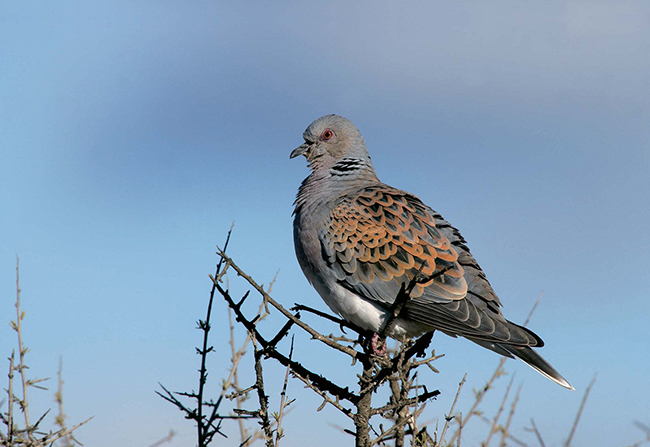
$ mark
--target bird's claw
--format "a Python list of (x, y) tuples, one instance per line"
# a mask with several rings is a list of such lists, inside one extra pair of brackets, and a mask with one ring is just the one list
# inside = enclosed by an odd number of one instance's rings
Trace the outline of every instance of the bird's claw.
[(378, 333), (373, 333), (370, 344), (370, 350), (372, 354), (382, 357), (386, 355), (387, 351), (387, 344), (384, 338), (380, 337)]

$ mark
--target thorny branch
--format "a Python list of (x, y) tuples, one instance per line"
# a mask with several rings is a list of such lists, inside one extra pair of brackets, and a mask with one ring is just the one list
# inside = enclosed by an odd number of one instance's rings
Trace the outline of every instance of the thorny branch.
[(484, 444), (489, 446), (492, 436), (501, 428), (498, 424), (501, 414), (502, 413), (515, 377), (513, 375), (506, 389), (506, 391), (502, 400), (499, 408), (491, 424), (490, 431), (486, 440)]
[[(256, 348), (256, 373), (257, 381), (253, 388), (257, 389), (261, 411), (248, 413), (260, 417), (267, 442), (270, 437), (271, 427), (268, 420), (268, 404), (263, 390), (261, 356), (273, 358), (290, 370), (292, 374), (323, 398), (323, 405), (329, 404), (354, 420), (356, 428), (356, 446), (367, 446), (392, 436), (404, 437), (404, 426), (413, 421), (413, 415), (407, 409), (415, 407), (438, 395), (439, 391), (427, 391), (425, 387), (414, 386), (414, 369), (425, 364), (435, 371), (430, 363), (440, 357), (435, 355), (425, 360), (414, 360), (415, 356), (424, 357), (433, 335), (432, 331), (415, 341), (402, 342), (400, 349), (389, 358), (381, 358), (340, 343), (332, 336), (323, 335), (301, 320), (300, 311), (307, 311), (355, 332), (364, 337), (368, 334), (351, 324), (302, 305), (295, 305), (293, 314), (277, 302), (220, 249), (219, 254), (225, 265), (222, 275), (230, 268), (247, 281), (262, 297), (264, 302), (277, 310), (289, 321), (272, 337), (263, 336), (257, 326), (259, 317), (247, 318), (241, 308), (249, 296), (248, 292), (237, 302), (230, 296), (230, 292), (221, 286), (219, 277), (211, 277), (215, 288), (222, 296), (234, 313), (237, 321), (245, 327), (250, 337), (261, 348)], [(354, 361), (361, 360), (363, 371), (359, 382), (360, 388), (358, 394), (336, 384), (283, 354), (278, 349), (277, 345), (294, 326), (299, 327), (313, 338), (351, 357)], [(393, 402), (376, 408), (372, 408), (372, 396), (383, 383), (391, 380), (401, 381), (401, 391)], [(404, 285), (391, 310), (391, 316), (384, 327), (384, 336), (409, 298), (409, 294), (418, 281), (431, 279), (415, 278), (408, 286)], [(371, 441), (369, 437), (370, 417), (377, 415), (388, 416), (389, 414), (400, 415), (388, 431), (382, 429), (377, 439)], [(356, 409), (352, 410), (342, 405), (342, 400), (351, 403)], [(424, 389), (413, 397), (409, 393), (420, 388)]]
[[(259, 437), (263, 438), (267, 447), (277, 447), (284, 435), (282, 429), (283, 412), (290, 403), (286, 396), (288, 375), (296, 378), (323, 399), (318, 411), (329, 404), (353, 421), (356, 430), (342, 430), (354, 436), (356, 447), (369, 447), (376, 444), (384, 446), (389, 440), (397, 447), (405, 446), (405, 436), (412, 436), (411, 444), (425, 446), (460, 445), (461, 432), (471, 417), (479, 414), (478, 406), (496, 378), (503, 374), (504, 357), (483, 389), (476, 392), (475, 401), (466, 416), (454, 416), (454, 411), (465, 377), (460, 384), (440, 438), (436, 429), (433, 440), (425, 426), (419, 429), (417, 420), (428, 401), (440, 394), (438, 390), (429, 391), (417, 382), (417, 368), (424, 365), (437, 372), (431, 363), (440, 357), (433, 354), (423, 360), (433, 336), (433, 331), (415, 340), (403, 340), (387, 356), (375, 349), (359, 349), (369, 344), (359, 342), (370, 338), (371, 334), (345, 321), (298, 303), (288, 311), (248, 275), (225, 252), (226, 244), (223, 251), (218, 248), (219, 266), (215, 275), (210, 277), (213, 283), (209, 306), (211, 310), (214, 293), (218, 292), (228, 305), (237, 322), (246, 329), (248, 335), (240, 351), (234, 348), (233, 322), (231, 318), (232, 369), (217, 403), (204, 403), (213, 408), (209, 421), (219, 420), (219, 425), (206, 424), (212, 435), (218, 432), (223, 419), (256, 418), (262, 429), (245, 439), (247, 432), (241, 429), (242, 441), (241, 446), (247, 446)], [(297, 327), (314, 339), (350, 357), (353, 365), (360, 362), (363, 370), (358, 376), (358, 389), (353, 389), (339, 384), (293, 359), (293, 336), (289, 355), (284, 354), (279, 345)], [(280, 412), (269, 414), (269, 397), (265, 389), (264, 361), (271, 358), (287, 368), (280, 398)], [(408, 284), (403, 284), (388, 312), (389, 316), (376, 336), (385, 347), (386, 340), (416, 285), (444, 273), (443, 270), (432, 277), (417, 276)], [(229, 269), (245, 280), (262, 298), (257, 314), (248, 317), (242, 308), (251, 295), (249, 290), (237, 302), (223, 281)], [(254, 348), (255, 384), (243, 389), (237, 384), (236, 370), (249, 340)], [(520, 386), (505, 424), (499, 423), (511, 386), (511, 382), (495, 418), (488, 421), (490, 428), (487, 444), (496, 432), (502, 432), (501, 446), (507, 438), (518, 443), (508, 432), (519, 396)], [(300, 318), (303, 311), (339, 326), (344, 334), (347, 329), (357, 334), (358, 338), (322, 334)], [(216, 412), (222, 398), (236, 399), (241, 408), (241, 397), (255, 392), (259, 406), (255, 409), (234, 408), (235, 416), (219, 416)], [(188, 418), (200, 421), (207, 418), (181, 404), (174, 394), (198, 399), (198, 393), (171, 393), (163, 387), (167, 395), (163, 397), (178, 406)], [(286, 320), (279, 331), (267, 336), (259, 323), (275, 310)], [(373, 407), (373, 396), (384, 383), (389, 383), (392, 392), (388, 403)], [(210, 311), (202, 328), (206, 335), (202, 349), (197, 351), (204, 356), (213, 349), (207, 343)], [(451, 440), (446, 440), (445, 435), (453, 418), (458, 420), (457, 430)], [(375, 416), (381, 416), (388, 424), (371, 424)], [(207, 375), (202, 361), (201, 384)], [(225, 390), (233, 388), (233, 392), (227, 395)]]
[[(211, 442), (214, 435), (218, 433), (225, 437), (225, 435), (220, 430), (222, 420), (228, 418), (227, 416), (222, 416), (217, 413), (223, 398), (223, 393), (218, 399), (216, 403), (212, 401), (208, 402), (204, 401), (204, 395), (205, 385), (207, 381), (207, 370), (206, 363), (208, 354), (213, 351), (213, 347), (209, 345), (209, 335), (211, 328), (210, 321), (216, 288), (212, 287), (208, 303), (207, 315), (205, 320), (199, 320), (197, 324), (198, 329), (203, 330), (203, 339), (201, 348), (196, 348), (197, 353), (201, 356), (201, 363), (199, 371), (199, 384), (197, 393), (193, 392), (188, 393), (184, 392), (171, 392), (161, 384), (159, 384), (163, 390), (164, 394), (158, 391), (156, 393), (167, 401), (173, 404), (184, 413), (186, 418), (196, 421), (197, 427), (197, 434), (199, 447), (205, 447)], [(188, 397), (196, 401), (196, 408), (190, 409), (177, 398), (176, 395), (181, 396)], [(217, 264), (215, 276), (220, 276), (223, 265), (223, 258)], [(234, 224), (228, 232), (224, 248), (227, 248)], [(205, 407), (213, 407), (209, 415), (204, 414)]]
[(351, 348), (339, 344), (332, 341), (327, 337), (316, 331), (308, 325), (300, 320), (299, 316), (292, 314), (276, 301), (259, 285), (248, 275), (235, 264), (232, 259), (227, 256), (223, 250), (218, 249), (218, 255), (226, 262), (226, 266), (234, 269), (238, 275), (245, 279), (263, 298), (265, 303), (269, 303), (285, 317), (293, 322), (307, 332), (315, 339), (320, 341), (331, 347), (349, 355), (355, 359), (360, 353)]
[(454, 418), (453, 413), (461, 391), (463, 386), (466, 381), (467, 374), (465, 373), (462, 380), (459, 384), (458, 389), (450, 409), (449, 415), (445, 416), (445, 422), (441, 436), (441, 439), (445, 439), (445, 435), (449, 426), (449, 424)]
[[(341, 398), (354, 402), (358, 398), (346, 388), (342, 388), (325, 378), (311, 371), (280, 353), (275, 346), (265, 339), (259, 332), (256, 327), (255, 322), (247, 319), (242, 312), (241, 307), (249, 294), (248, 291), (238, 303), (235, 303), (228, 291), (224, 290), (215, 279), (215, 284), (218, 290), (234, 312), (239, 322), (252, 334), (252, 338), (262, 346), (261, 354), (275, 359), (285, 366), (291, 366), (292, 371), (299, 374), (316, 385)], [(286, 335), (285, 327), (274, 338), (276, 344), (280, 339), (279, 335)], [(296, 320), (299, 321), (297, 316), (290, 314), (292, 318), (287, 324), (293, 324)]]
[(595, 374), (591, 381), (587, 387), (584, 394), (578, 411), (574, 422), (571, 429), (570, 433), (565, 443), (565, 447), (570, 447), (572, 439), (574, 435), (587, 400), (590, 392), (596, 380), (597, 376)]
[[(68, 429), (63, 422), (64, 418), (61, 369), (59, 372), (59, 389), (55, 395), (55, 399), (59, 406), (59, 415), (55, 423), (61, 427), (59, 430), (45, 432), (40, 426), (50, 410), (41, 415), (35, 423), (31, 422), (29, 410), (28, 390), (30, 386), (40, 389), (47, 389), (37, 384), (48, 379), (28, 379), (26, 372), (29, 368), (25, 360), (25, 356), (29, 351), (23, 341), (23, 329), (22, 322), (25, 317), (25, 313), (21, 308), (20, 267), (19, 259), (16, 257), (16, 320), (9, 323), (17, 335), (18, 349), (18, 364), (16, 364), (16, 354), (14, 349), (9, 358), (8, 388), (4, 390), (8, 393), (8, 405), (7, 412), (0, 415), (0, 420), (7, 430), (6, 434), (0, 432), (0, 445), (7, 446), (17, 446), (21, 445), (35, 447), (41, 447), (51, 445), (57, 440), (64, 439), (66, 445), (70, 445), (74, 442), (79, 442), (71, 435), (74, 431), (89, 421), (92, 417)], [(14, 380), (16, 370), (20, 373), (22, 389), (22, 398), (17, 397), (14, 391)], [(24, 427), (20, 427), (15, 414), (16, 405), (23, 412), (24, 420)]]
[(521, 393), (522, 385), (520, 384), (518, 388), (517, 392), (513, 401), (511, 407), (505, 426), (503, 427), (502, 434), (499, 446), (501, 447), (505, 447), (506, 443), (506, 439), (510, 439), (517, 443), (522, 444), (522, 443), (512, 436), (509, 431), (510, 427), (519, 399), (520, 393)]

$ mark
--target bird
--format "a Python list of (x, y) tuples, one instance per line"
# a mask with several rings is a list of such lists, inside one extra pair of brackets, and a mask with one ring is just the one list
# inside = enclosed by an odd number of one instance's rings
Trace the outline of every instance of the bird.
[(391, 338), (402, 340), (436, 330), (453, 337), (460, 336), (508, 358), (518, 358), (552, 381), (570, 390), (574, 389), (562, 375), (533, 349), (545, 345), (539, 336), (527, 328), (507, 320), (501, 312), (502, 305), (485, 274), (471, 253), (466, 241), (457, 229), (415, 195), (382, 183), (377, 176), (364, 140), (356, 126), (346, 118), (332, 114), (320, 117), (311, 123), (303, 133), (304, 142), (290, 153), (290, 159), (304, 155), (311, 171), (301, 184), (294, 203), (293, 228), (296, 257), (305, 276), (331, 310), (349, 322), (376, 335), (389, 320), (391, 308), (402, 286), (412, 284), (409, 297), (387, 334)]

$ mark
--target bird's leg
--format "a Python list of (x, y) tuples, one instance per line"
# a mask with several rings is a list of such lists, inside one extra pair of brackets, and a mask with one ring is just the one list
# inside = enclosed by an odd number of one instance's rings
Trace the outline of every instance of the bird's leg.
[(371, 335), (367, 332), (365, 333), (359, 332), (359, 337), (358, 342), (364, 349), (366, 353), (382, 357), (386, 355), (387, 350), (387, 346), (386, 339), (381, 336), (380, 334), (375, 332)]
[(372, 336), (370, 342), (370, 349), (371, 353), (381, 357), (385, 356), (387, 352), (387, 343), (386, 339), (382, 337), (376, 332)]

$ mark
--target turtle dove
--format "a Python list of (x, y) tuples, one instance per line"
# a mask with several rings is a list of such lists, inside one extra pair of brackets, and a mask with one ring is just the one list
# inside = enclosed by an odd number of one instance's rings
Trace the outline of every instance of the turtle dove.
[(294, 239), (297, 258), (305, 275), (331, 309), (348, 321), (366, 330), (377, 333), (388, 320), (390, 308), (403, 284), (409, 284), (416, 275), (426, 280), (416, 284), (388, 335), (397, 339), (416, 336), (428, 331), (439, 330), (453, 337), (462, 336), (486, 348), (511, 358), (517, 357), (551, 380), (568, 389), (574, 389), (549, 363), (530, 348), (544, 346), (541, 338), (528, 329), (506, 320), (500, 311), (501, 303), (459, 231), (414, 195), (382, 183), (376, 175), (362, 135), (350, 121), (337, 115), (326, 115), (313, 122), (303, 133), (305, 142), (290, 154), (290, 158), (304, 155), (312, 172), (302, 183), (295, 202), (294, 219)]

